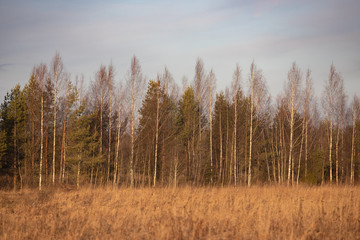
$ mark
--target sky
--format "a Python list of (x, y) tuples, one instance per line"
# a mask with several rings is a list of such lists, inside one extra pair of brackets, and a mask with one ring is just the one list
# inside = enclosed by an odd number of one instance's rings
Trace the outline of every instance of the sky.
[(332, 62), (342, 75), (348, 95), (360, 94), (360, 4), (359, 0), (262, 0), (258, 1), (252, 0), (192, 0), (174, 1), (156, 0), (152, 1), (140, 0), (110, 1), (81, 0), (45, 1), (40, 0), (6, 1), (0, 0), (0, 102), (2, 102), (6, 93), (18, 83), (23, 87), (28, 82), (34, 65), (41, 63), (49, 64), (57, 50), (62, 57), (66, 71), (70, 73), (73, 80), (78, 75), (84, 74), (85, 83), (90, 83), (101, 64), (107, 65), (112, 61), (116, 72), (115, 81), (124, 81), (130, 66), (131, 57), (136, 55), (140, 62), (143, 74), (148, 79), (155, 78), (158, 72), (163, 72), (165, 65), (181, 87), (184, 76), (189, 82), (193, 81), (196, 58), (201, 58), (207, 71), (213, 70), (216, 76), (216, 86), (219, 91), (231, 86), (232, 77), (237, 63), (241, 67), (243, 88), (247, 90), (250, 64), (253, 60), (263, 72), (270, 92), (273, 97), (282, 92), (291, 65), (295, 61), (305, 75), (307, 68), (311, 69), (316, 94), (321, 96)]

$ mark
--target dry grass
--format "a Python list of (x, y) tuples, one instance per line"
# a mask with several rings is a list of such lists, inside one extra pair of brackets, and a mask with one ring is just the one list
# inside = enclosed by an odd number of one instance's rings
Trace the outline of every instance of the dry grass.
[(83, 189), (79, 191), (47, 190), (40, 192), (33, 190), (28, 190), (17, 193), (7, 192), (0, 192), (0, 239), (360, 239), (360, 189), (356, 187), (318, 187), (314, 188), (300, 187), (288, 188), (284, 187), (194, 188), (187, 187), (175, 189), (160, 188), (152, 189), (120, 189), (116, 190), (94, 189)]

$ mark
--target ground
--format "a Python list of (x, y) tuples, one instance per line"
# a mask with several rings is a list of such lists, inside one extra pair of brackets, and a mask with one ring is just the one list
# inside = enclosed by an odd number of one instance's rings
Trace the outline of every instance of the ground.
[(173, 188), (143, 188), (139, 189), (121, 188), (117, 189), (85, 188), (79, 190), (59, 189), (46, 189), (40, 192), (36, 190), (24, 190), (17, 192), (0, 192), (0, 239), (188, 239), (349, 239), (360, 239), (360, 188), (347, 186), (341, 187), (315, 187), (255, 186), (250, 188), (240, 187), (212, 188), (208, 187), (196, 188), (187, 187)]

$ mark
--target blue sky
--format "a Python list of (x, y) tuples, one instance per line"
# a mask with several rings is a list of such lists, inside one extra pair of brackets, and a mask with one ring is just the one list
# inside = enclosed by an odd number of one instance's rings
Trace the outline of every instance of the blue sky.
[(84, 74), (86, 82), (90, 81), (101, 64), (108, 64), (112, 61), (116, 70), (116, 81), (123, 81), (130, 66), (130, 59), (134, 54), (139, 58), (144, 75), (148, 79), (153, 78), (167, 66), (180, 87), (184, 76), (188, 78), (189, 82), (193, 80), (196, 58), (201, 56), (207, 70), (213, 69), (217, 79), (217, 89), (222, 90), (231, 86), (232, 75), (237, 63), (242, 67), (244, 88), (247, 89), (247, 81), (249, 69), (252, 59), (262, 69), (270, 91), (273, 96), (281, 92), (292, 62), (295, 60), (304, 73), (308, 67), (312, 70), (316, 93), (320, 95), (328, 75), (330, 64), (333, 63), (344, 78), (346, 90), (349, 95), (360, 92), (360, 5), (360, 1), (350, 0), (287, 1), (283, 0), (242, 1), (228, 0), (166, 1), (162, 0), (148, 1), (87, 1), (83, 0), (61, 1), (0, 1), (0, 102), (8, 91), (18, 83), (23, 86), (29, 79), (33, 66), (42, 62), (49, 64), (56, 51), (61, 54), (66, 70), (71, 73), (73, 78), (78, 74)]

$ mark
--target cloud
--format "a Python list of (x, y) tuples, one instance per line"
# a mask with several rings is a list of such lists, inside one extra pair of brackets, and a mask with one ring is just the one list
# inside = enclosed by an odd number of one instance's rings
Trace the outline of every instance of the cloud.
[(0, 64), (0, 71), (6, 71), (6, 68), (15, 64), (10, 63), (6, 63), (4, 64)]
[[(171, 67), (175, 78), (180, 80), (184, 74), (191, 78), (196, 58), (199, 56), (216, 71), (218, 79), (231, 79), (233, 67), (238, 60), (245, 67), (252, 59), (263, 61), (263, 65), (273, 70), (273, 79), (286, 75), (288, 64), (295, 60), (303, 60), (305, 67), (309, 66), (314, 69), (322, 69), (321, 62), (329, 63), (333, 60), (338, 64), (358, 63), (359, 58), (356, 53), (360, 51), (360, 29), (358, 25), (360, 18), (356, 11), (360, 8), (360, 1), (348, 0), (341, 1), (333, 0), (310, 1), (276, 0), (243, 1), (231, 0), (167, 1), (163, 0), (147, 1), (143, 0), (131, 1), (104, 1), (100, 2), (79, 0), (71, 1), (0, 1), (0, 63), (1, 81), (26, 81), (33, 65), (42, 62), (48, 63), (57, 49), (62, 56), (67, 70), (73, 74), (84, 73), (86, 79), (91, 78), (100, 64), (107, 64), (112, 59), (120, 77), (126, 72), (132, 55), (136, 54), (142, 63), (145, 75), (155, 76), (157, 71), (161, 71), (163, 64)], [(354, 68), (354, 72), (359, 73), (360, 69)], [(10, 63), (17, 63), (13, 68)], [(355, 73), (349, 77), (354, 78)]]

